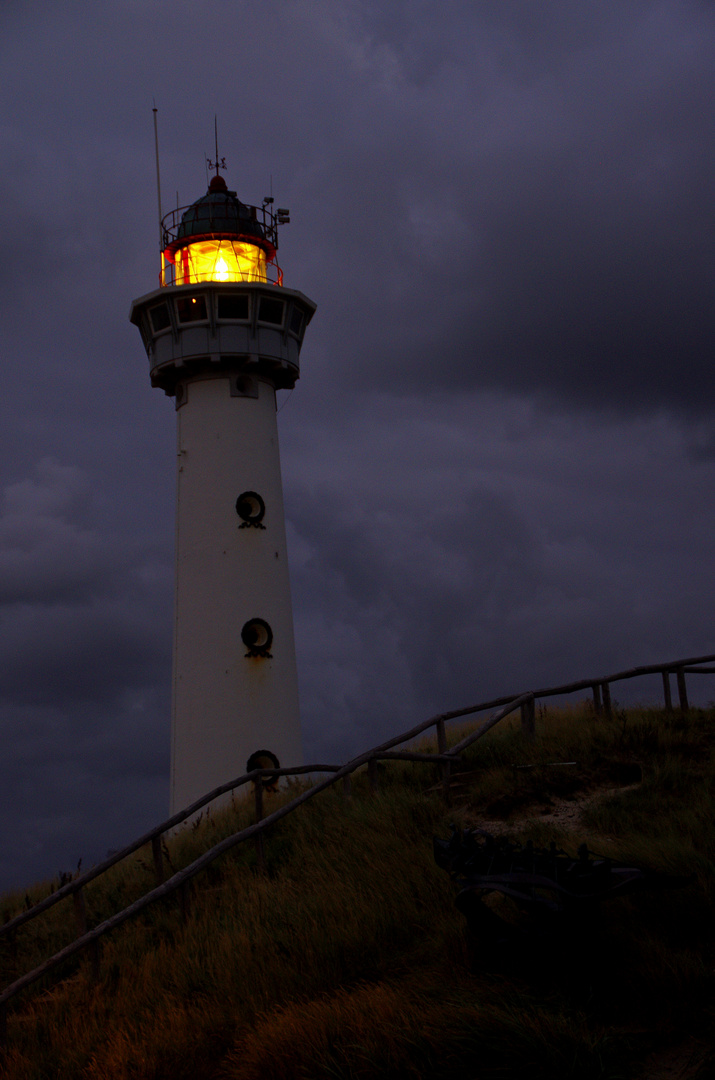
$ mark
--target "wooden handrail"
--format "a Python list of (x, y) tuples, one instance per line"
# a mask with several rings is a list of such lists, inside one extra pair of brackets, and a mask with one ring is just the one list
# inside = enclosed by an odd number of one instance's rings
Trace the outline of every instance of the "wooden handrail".
[[(492, 700), (438, 714), (356, 757), (342, 766), (319, 764), (283, 769), (256, 769), (218, 787), (83, 874), (60, 888), (38, 904), (14, 917), (0, 928), (0, 935), (10, 933), (24, 923), (38, 916), (65, 897), (74, 895), (78, 926), (84, 927), (83, 887), (146, 844), (152, 843), (156, 860), (156, 845), (162, 836), (195, 814), (215, 799), (253, 781), (259, 793), (263, 778), (330, 772), (331, 776), (312, 786), (272, 813), (219, 842), (188, 866), (178, 871), (127, 907), (81, 935), (76, 940), (10, 985), (0, 995), (0, 1036), (4, 1027), (5, 1008), (10, 999), (64, 961), (138, 913), (150, 904), (185, 886), (190, 880), (223, 854), (244, 841), (261, 836), (265, 830), (335, 783), (347, 780), (359, 767), (382, 760), (428, 761), (442, 763), (449, 773), (449, 765), (459, 759), (459, 754), (507, 716), (523, 706), (533, 707), (534, 700), (600, 687), (610, 703), (609, 684), (649, 674), (663, 674), (666, 707), (670, 705), (667, 677), (671, 673), (677, 673), (681, 699), (687, 709), (684, 681), (685, 672), (715, 674), (715, 667), (699, 667), (715, 660), (715, 653), (656, 665), (641, 666), (597, 679), (593, 678)], [(446, 749), (445, 722), (497, 707), (497, 711), (451, 749)], [(438, 754), (429, 754), (407, 751), (392, 751), (392, 747), (412, 740), (433, 726), (437, 729)]]
[(11, 932), (24, 923), (43, 913), (61, 900), (81, 890), (84, 886), (145, 845), (158, 839), (198, 812), (206, 805), (222, 795), (230, 792), (256, 779), (259, 775), (284, 776), (337, 771), (340, 767), (335, 765), (315, 764), (291, 769), (254, 770), (216, 788), (187, 807), (93, 867), (56, 890), (43, 900), (0, 926), (0, 937)]
[[(294, 799), (258, 822), (224, 839), (189, 865), (118, 913), (105, 920), (13, 983), (0, 994), (0, 1009), (19, 992), (70, 957), (135, 915), (153, 902), (166, 896), (180, 888), (223, 854), (239, 844), (256, 836), (341, 779), (375, 758), (384, 747), (394, 744), (394, 739), (387, 744), (364, 753), (341, 767), (329, 767), (335, 770), (334, 775), (309, 788)], [(420, 755), (422, 761), (431, 755)], [(283, 770), (265, 770), (269, 773)], [(450, 755), (450, 760), (454, 760), (454, 755)]]
[(490, 717), (473, 732), (459, 742), (448, 751), (446, 756), (450, 757), (458, 754), (480, 738), (500, 721), (520, 707), (524, 703), (534, 698), (533, 693), (527, 692), (507, 703), (503, 707)]
[[(337, 772), (340, 766), (315, 764), (290, 769), (254, 770), (219, 786), (120, 850), (52, 893), (42, 901), (0, 926), (0, 937), (11, 932), (42, 913), (64, 898), (74, 893), (146, 844), (151, 843), (173, 829), (217, 798), (255, 780), (257, 776), (289, 776), (323, 772)], [(686, 671), (693, 666), (715, 661), (715, 653), (655, 665), (641, 666), (596, 679), (587, 679), (533, 691), (531, 696), (535, 699), (565, 694), (591, 688), (596, 684), (606, 686), (610, 683), (650, 674), (662, 674)], [(373, 755), (385, 748), (409, 741), (435, 725), (439, 734), (446, 721), (516, 702), (514, 695), (494, 699), (436, 715), (374, 749)], [(475, 741), (504, 716), (488, 723), (471, 741)], [(519, 696), (519, 701), (529, 697), (529, 693)], [(705, 669), (701, 673), (710, 673), (711, 669)]]

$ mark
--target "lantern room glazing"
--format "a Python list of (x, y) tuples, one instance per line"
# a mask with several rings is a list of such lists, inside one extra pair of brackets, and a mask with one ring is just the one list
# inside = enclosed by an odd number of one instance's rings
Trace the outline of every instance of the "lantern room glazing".
[(266, 199), (261, 207), (242, 204), (233, 191), (229, 191), (222, 176), (212, 177), (207, 194), (189, 206), (172, 211), (162, 221), (163, 243), (160, 285), (164, 286), (194, 284), (205, 282), (250, 282), (282, 284), (283, 274), (275, 260), (277, 248), (277, 223), (287, 220), (287, 211), (272, 212), (272, 199)]

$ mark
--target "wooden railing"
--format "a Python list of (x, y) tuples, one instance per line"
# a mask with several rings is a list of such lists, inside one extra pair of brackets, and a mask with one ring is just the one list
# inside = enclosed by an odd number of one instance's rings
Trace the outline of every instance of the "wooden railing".
[[(508, 715), (519, 709), (523, 735), (527, 740), (535, 737), (536, 700), (573, 693), (586, 689), (591, 691), (596, 715), (612, 716), (610, 686), (614, 683), (656, 673), (662, 676), (665, 710), (673, 711), (670, 676), (675, 674), (680, 711), (689, 710), (686, 674), (715, 674), (715, 654), (638, 667), (600, 678), (583, 680), (494, 699), (436, 715), (341, 765), (314, 764), (295, 768), (254, 770), (216, 788), (80, 876), (63, 885), (39, 903), (15, 916), (0, 927), (0, 939), (13, 934), (24, 924), (36, 918), (62, 900), (72, 896), (78, 937), (71, 943), (11, 984), (0, 995), (0, 1042), (6, 1038), (6, 1004), (19, 993), (76, 954), (89, 947), (94, 971), (99, 972), (99, 939), (158, 900), (178, 890), (185, 890), (187, 883), (226, 852), (246, 841), (255, 841), (259, 868), (264, 865), (263, 836), (267, 829), (334, 784), (342, 782), (344, 795), (350, 798), (350, 777), (366, 764), (371, 792), (378, 791), (378, 761), (395, 760), (436, 763), (441, 767), (445, 793), (448, 798), (451, 767), (460, 760), (460, 754)], [(254, 784), (255, 822), (221, 841), (187, 866), (166, 879), (161, 839), (187, 820), (194, 819), (209, 803), (250, 783)], [(135, 902), (88, 930), (83, 888), (141, 848), (150, 843), (157, 885)], [(263, 812), (264, 779), (331, 773), (267, 816)], [(448, 749), (445, 723), (492, 709), (497, 710), (460, 741)], [(413, 740), (434, 727), (438, 747), (435, 755), (391, 748)]]

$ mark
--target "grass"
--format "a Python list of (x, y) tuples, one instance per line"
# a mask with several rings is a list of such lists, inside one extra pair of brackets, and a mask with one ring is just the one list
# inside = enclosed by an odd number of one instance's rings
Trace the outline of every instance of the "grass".
[[(715, 739), (713, 710), (668, 715), (654, 710), (632, 710), (606, 722), (585, 709), (551, 711), (539, 718), (537, 741), (525, 744), (514, 721), (499, 725), (469, 751), (452, 807), (446, 807), (430, 767), (391, 763), (380, 770), (380, 792), (370, 796), (364, 775), (355, 779), (349, 803), (333, 788), (275, 826), (266, 839), (266, 873), (258, 874), (253, 847), (235, 848), (190, 885), (186, 913), (176, 897), (155, 905), (102, 941), (99, 982), (94, 983), (88, 959), (69, 965), (62, 980), (28, 994), (11, 1007), (2, 1076), (10, 1080), (38, 1080), (52, 1077), (237, 1080), (397, 1077), (496, 1078), (522, 1074), (537, 1078), (638, 1077), (645, 1055), (692, 1038), (711, 1056), (715, 954)], [(691, 879), (682, 888), (623, 897), (603, 905), (599, 947), (583, 957), (562, 955), (550, 945), (494, 958), (472, 939), (454, 904), (454, 886), (432, 859), (432, 835), (488, 818), (517, 838), (556, 843), (573, 852), (584, 839), (595, 850)], [(21, 929), (0, 954), (3, 986), (74, 937), (72, 905), (66, 901)], [(154, 885), (150, 853), (141, 852), (86, 889), (91, 926)], [(172, 838), (166, 850), (173, 868), (184, 866), (208, 846), (251, 821), (251, 806), (238, 802)], [(569, 832), (545, 813), (599, 789), (612, 794), (587, 804), (577, 832)], [(10, 916), (25, 903), (24, 895), (3, 898), (0, 909)], [(268, 811), (296, 792), (270, 796)], [(46, 894), (49, 883), (27, 892), (32, 900)]]

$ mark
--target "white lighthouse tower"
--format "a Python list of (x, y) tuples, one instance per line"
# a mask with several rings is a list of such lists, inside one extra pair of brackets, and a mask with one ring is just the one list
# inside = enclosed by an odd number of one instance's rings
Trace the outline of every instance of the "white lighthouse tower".
[(293, 387), (299, 376), (299, 355), (304, 332), (316, 306), (301, 292), (282, 288), (282, 273), (276, 263), (277, 225), (288, 220), (287, 210), (273, 211), (272, 198), (259, 207), (243, 204), (218, 173), (218, 162), (206, 196), (164, 217), (160, 288), (133, 302), (130, 319), (139, 327), (149, 359), (151, 384), (174, 398), (177, 414), (177, 503), (171, 771), (171, 813), (181, 809), (216, 786), (241, 774), (262, 754), (284, 766), (302, 764), (296, 666), (276, 417), (276, 390)]

